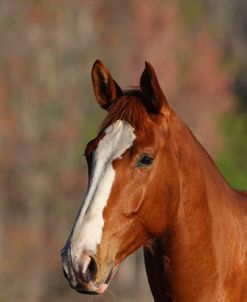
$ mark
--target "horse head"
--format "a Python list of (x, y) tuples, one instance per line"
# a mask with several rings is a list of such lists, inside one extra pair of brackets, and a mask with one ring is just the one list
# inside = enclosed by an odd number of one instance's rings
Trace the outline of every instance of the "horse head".
[(179, 199), (179, 181), (176, 163), (170, 144), (169, 118), (172, 112), (161, 89), (153, 67), (147, 62), (141, 77), (139, 89), (123, 91), (103, 64), (97, 60), (92, 69), (92, 81), (97, 103), (108, 112), (96, 137), (88, 143), (85, 151), (88, 167), (89, 181), (87, 193), (78, 214), (70, 235), (65, 246), (62, 251), (62, 260), (64, 273), (71, 286), (81, 293), (94, 294), (102, 294), (108, 286), (109, 282), (120, 263), (130, 254), (153, 238), (163, 235), (175, 210)]

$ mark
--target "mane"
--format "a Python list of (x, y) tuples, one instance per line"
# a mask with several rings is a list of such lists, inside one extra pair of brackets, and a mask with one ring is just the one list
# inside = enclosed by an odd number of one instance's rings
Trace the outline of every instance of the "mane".
[(144, 105), (145, 100), (142, 91), (138, 89), (132, 89), (130, 90), (125, 90), (122, 96), (117, 99), (111, 106), (106, 117), (100, 127), (100, 131), (104, 129), (118, 120), (125, 120), (135, 128), (141, 128), (139, 127), (145, 128), (145, 121), (148, 117), (153, 118), (152, 114), (148, 113), (148, 112)]

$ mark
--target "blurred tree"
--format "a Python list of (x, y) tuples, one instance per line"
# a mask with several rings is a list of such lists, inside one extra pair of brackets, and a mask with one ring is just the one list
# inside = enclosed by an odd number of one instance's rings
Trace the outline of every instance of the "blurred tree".
[(236, 101), (235, 108), (231, 114), (226, 116), (223, 120), (221, 129), (225, 142), (225, 150), (218, 155), (218, 162), (227, 180), (235, 187), (241, 189), (247, 189), (247, 170), (246, 161), (243, 155), (247, 153), (247, 69), (247, 58), (246, 54), (247, 44), (247, 21), (246, 17), (247, 11), (247, 2), (243, 0), (229, 1), (231, 0), (224, 0), (216, 2), (210, 0), (206, 0), (209, 4), (210, 15), (208, 17), (208, 22), (211, 22), (214, 29), (215, 36), (218, 42), (223, 51), (224, 57), (224, 63), (229, 73), (232, 74), (233, 81), (232, 86)]
[[(223, 69), (224, 55), (228, 50), (227, 43), (217, 44), (212, 36), (211, 21), (210, 6), (211, 0), (199, 1), (155, 1), (107, 0), (90, 1), (40, 0), (12, 1), (2, 0), (0, 4), (0, 37), (1, 41), (0, 56), (0, 187), (0, 301), (40, 302), (45, 301), (81, 301), (81, 297), (69, 288), (60, 271), (60, 250), (70, 229), (87, 183), (85, 165), (82, 159), (83, 147), (88, 140), (93, 137), (104, 114), (93, 100), (90, 78), (91, 65), (97, 57), (103, 60), (123, 87), (132, 84), (137, 85), (146, 60), (153, 64), (170, 103), (183, 117), (207, 148), (214, 152), (219, 149), (220, 135), (217, 130), (217, 120), (227, 113), (233, 102), (231, 86), (235, 85), (235, 93), (244, 100), (246, 86), (241, 75), (233, 82), (231, 74), (237, 75), (236, 56)], [(150, 301), (150, 296), (139, 254), (130, 258), (115, 283), (116, 293), (107, 295), (105, 301)], [(221, 167), (227, 175), (244, 168), (243, 157), (234, 155), (245, 147), (246, 125), (244, 115), (236, 122), (232, 120), (225, 126), (229, 135), (231, 145), (227, 145), (228, 153), (221, 157)], [(235, 158), (236, 168), (226, 166), (230, 158)], [(231, 10), (226, 8), (226, 13), (215, 3), (226, 19)], [(245, 44), (238, 38), (239, 49), (246, 50)], [(126, 300), (122, 296), (126, 288), (128, 293)], [(83, 297), (83, 302), (91, 299)], [(228, 129), (231, 122), (234, 126)]]
[[(220, 137), (217, 131), (217, 120), (228, 111), (233, 102), (233, 98), (231, 90), (231, 78), (221, 66), (223, 58), (219, 48), (218, 49), (208, 30), (203, 26), (198, 26), (197, 31), (192, 33), (187, 29), (191, 27), (180, 16), (179, 9), (171, 3), (142, 1), (135, 4), (136, 10), (133, 20), (133, 41), (131, 45), (136, 46), (129, 50), (130, 69), (133, 73), (142, 69), (144, 60), (150, 60), (154, 65), (158, 73), (160, 81), (169, 101), (174, 108), (190, 126), (193, 130), (195, 134), (211, 153), (215, 153), (220, 147)], [(138, 54), (139, 49), (143, 50)], [(128, 61), (128, 57), (124, 62)]]
[(237, 115), (232, 115), (224, 119), (222, 127), (227, 139), (226, 144), (225, 151), (221, 153), (218, 157), (218, 163), (221, 170), (223, 174), (233, 186), (239, 189), (246, 189), (247, 181), (247, 163), (246, 159), (247, 143), (247, 121), (246, 114), (242, 113)]

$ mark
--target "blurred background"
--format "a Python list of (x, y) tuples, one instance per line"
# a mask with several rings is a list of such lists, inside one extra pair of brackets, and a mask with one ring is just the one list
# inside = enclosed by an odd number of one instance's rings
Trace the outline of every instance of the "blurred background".
[(236, 188), (247, 190), (247, 0), (172, 0), (133, 1), (127, 0), (70, 0), (0, 0), (0, 241), (0, 301), (36, 302), (79, 301), (147, 302), (152, 301), (143, 266), (142, 251), (137, 252), (124, 262), (106, 294), (101, 298), (82, 296), (72, 290), (63, 277), (60, 266), (60, 251), (69, 233), (87, 186), (87, 174), (85, 161), (82, 155), (87, 141), (94, 136), (105, 114), (96, 104), (92, 90), (90, 74), (93, 62), (99, 57), (109, 68), (113, 76), (123, 88), (138, 84), (145, 60), (150, 61), (155, 68), (162, 87), (171, 105), (190, 127), (215, 160), (228, 181)]

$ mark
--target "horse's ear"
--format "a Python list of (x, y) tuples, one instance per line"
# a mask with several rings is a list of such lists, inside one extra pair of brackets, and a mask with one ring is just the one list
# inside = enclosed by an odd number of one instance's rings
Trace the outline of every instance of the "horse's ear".
[(168, 104), (166, 99), (161, 88), (160, 87), (158, 80), (153, 67), (152, 66), (149, 62), (145, 62), (145, 68), (142, 74), (140, 81), (140, 87), (144, 95), (145, 99), (145, 104), (148, 110), (154, 113), (159, 113), (164, 105), (168, 107)]
[(98, 102), (101, 107), (107, 110), (115, 99), (122, 95), (123, 93), (121, 89), (117, 83), (115, 82), (110, 73), (100, 60), (96, 60), (92, 68), (92, 79), (93, 87), (97, 102)]

